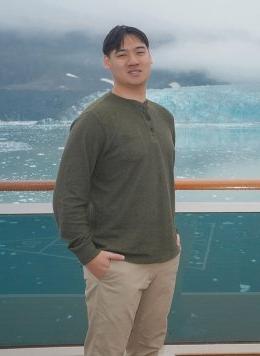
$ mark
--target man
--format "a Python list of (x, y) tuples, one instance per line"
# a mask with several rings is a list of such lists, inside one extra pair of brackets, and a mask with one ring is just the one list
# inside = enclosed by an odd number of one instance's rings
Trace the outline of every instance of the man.
[(63, 238), (69, 241), (69, 249), (75, 253), (84, 267), (87, 286), (86, 293), (89, 326), (85, 344), (85, 356), (123, 356), (126, 351), (126, 356), (157, 356), (164, 342), (167, 325), (167, 317), (171, 305), (179, 259), (180, 246), (174, 222), (174, 179), (173, 172), (175, 135), (172, 115), (164, 108), (146, 99), (146, 86), (150, 73), (152, 61), (147, 36), (141, 31), (133, 27), (125, 26), (117, 26), (108, 33), (103, 44), (104, 66), (111, 71), (114, 81), (113, 89), (90, 105), (72, 125), (71, 132), (62, 157), (54, 194), (54, 212)]

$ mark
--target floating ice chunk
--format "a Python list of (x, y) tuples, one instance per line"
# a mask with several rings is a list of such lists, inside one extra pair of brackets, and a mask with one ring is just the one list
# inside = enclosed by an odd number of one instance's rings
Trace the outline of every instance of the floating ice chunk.
[(179, 89), (181, 87), (179, 83), (175, 82), (171, 82), (170, 84), (169, 82), (169, 86), (174, 89)]
[(108, 83), (112, 85), (114, 85), (114, 81), (110, 79), (104, 78), (100, 78), (100, 82), (101, 81)]
[(66, 73), (66, 76), (72, 78), (80, 78), (78, 76), (71, 73)]
[(0, 142), (0, 152), (6, 152), (23, 151), (27, 151), (32, 149), (32, 147), (26, 143), (22, 142), (8, 141), (4, 141), (6, 142)]
[[(0, 126), (31, 126), (36, 124), (38, 122), (36, 121), (8, 121), (0, 120)], [(5, 138), (1, 138), (1, 140), (5, 140)]]

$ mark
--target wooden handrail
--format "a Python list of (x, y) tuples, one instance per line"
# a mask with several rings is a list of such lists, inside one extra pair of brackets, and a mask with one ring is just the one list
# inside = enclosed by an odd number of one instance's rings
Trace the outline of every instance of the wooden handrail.
[[(226, 179), (221, 180), (215, 179), (216, 180), (206, 179), (175, 179), (175, 186), (176, 190), (260, 190), (260, 180), (242, 179)], [(27, 181), (0, 181), (0, 191), (53, 191), (55, 184), (55, 180), (43, 181), (35, 181), (29, 180)]]
[(53, 190), (55, 185), (55, 181), (54, 180), (48, 181), (41, 181), (28, 180), (24, 181), (0, 181), (0, 191), (51, 191)]
[(177, 190), (260, 190), (260, 180), (244, 179), (225, 179), (221, 180), (215, 179), (214, 180), (208, 179), (176, 179), (175, 186)]

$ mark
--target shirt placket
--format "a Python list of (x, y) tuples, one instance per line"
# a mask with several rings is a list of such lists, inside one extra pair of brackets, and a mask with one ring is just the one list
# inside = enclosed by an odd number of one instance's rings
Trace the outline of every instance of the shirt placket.
[(153, 124), (152, 118), (149, 113), (148, 110), (148, 108), (144, 105), (142, 105), (141, 109), (144, 120), (147, 128), (148, 128), (150, 135), (154, 140), (156, 136), (155, 134), (155, 130)]

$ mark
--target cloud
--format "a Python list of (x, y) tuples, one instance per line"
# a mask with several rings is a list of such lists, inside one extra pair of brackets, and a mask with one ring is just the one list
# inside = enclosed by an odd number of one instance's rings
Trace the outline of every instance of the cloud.
[(216, 79), (223, 81), (234, 82), (255, 82), (260, 81), (260, 44), (253, 41), (244, 41), (236, 39), (216, 40), (210, 42), (190, 41), (183, 43), (170, 43), (159, 48), (153, 52), (154, 62), (154, 67), (160, 69), (164, 69), (180, 71), (201, 71), (205, 72), (209, 78)]
[(260, 0), (254, 0), (130, 0), (126, 1), (116, 0), (73, 0), (8, 0), (10, 1), (0, 0), (1, 9), (0, 18), (0, 30), (15, 30), (30, 35), (37, 35), (41, 34), (57, 36), (70, 31), (82, 31), (91, 36), (104, 35), (110, 28), (117, 24), (127, 24), (139, 27), (144, 30), (156, 45), (153, 49), (154, 67), (186, 71), (200, 70), (205, 71), (214, 79), (233, 81), (260, 81), (260, 20)]
[(260, 32), (259, 16), (260, 7), (259, 0), (152, 0), (128, 0), (123, 1), (119, 0), (75, 0), (36, 0), (0, 0), (1, 11), (0, 16), (0, 28), (6, 28), (31, 31), (64, 32), (75, 30), (83, 30), (93, 32), (103, 33), (116, 24), (121, 23), (126, 23), (142, 27), (152, 33), (165, 34), (172, 34), (172, 30), (180, 36), (195, 32), (206, 32), (218, 34), (222, 34), (227, 30), (248, 31), (252, 33)]

